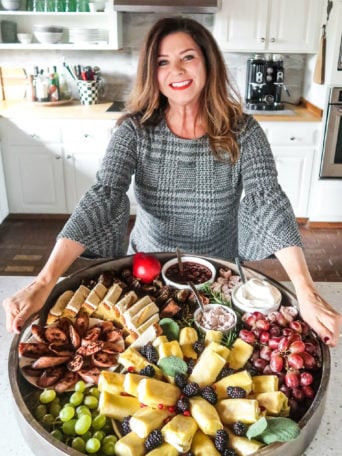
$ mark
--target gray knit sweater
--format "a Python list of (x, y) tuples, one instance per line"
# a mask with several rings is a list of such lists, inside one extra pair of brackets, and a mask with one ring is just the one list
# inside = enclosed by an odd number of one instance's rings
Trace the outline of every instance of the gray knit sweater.
[(86, 246), (87, 251), (93, 255), (105, 258), (111, 258), (124, 255), (124, 238), (129, 217), (129, 201), (126, 193), (129, 187), (132, 175), (135, 174), (135, 195), (138, 205), (135, 225), (131, 234), (129, 251), (162, 252), (174, 251), (177, 246), (185, 252), (214, 256), (230, 260), (238, 255), (244, 260), (260, 260), (285, 247), (302, 244), (291, 205), (278, 183), (274, 159), (269, 145), (261, 126), (250, 116), (246, 116), (245, 123), (238, 137), (240, 156), (235, 165), (215, 159), (210, 149), (207, 135), (193, 140), (179, 138), (170, 131), (164, 120), (157, 127), (146, 129), (139, 128), (131, 119), (125, 120), (113, 133), (96, 182), (83, 197), (59, 235), (79, 242)]

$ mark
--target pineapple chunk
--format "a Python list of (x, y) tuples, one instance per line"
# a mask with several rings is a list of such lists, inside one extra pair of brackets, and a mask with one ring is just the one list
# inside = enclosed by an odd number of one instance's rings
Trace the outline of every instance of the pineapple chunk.
[(192, 417), (194, 418), (202, 432), (207, 435), (214, 436), (219, 429), (224, 429), (222, 424), (216, 408), (203, 398), (201, 397), (194, 397), (190, 399), (190, 409)]
[(230, 355), (230, 350), (226, 347), (217, 342), (213, 341), (208, 344), (206, 348), (209, 349), (223, 357), (227, 361)]
[(206, 435), (201, 430), (197, 430), (193, 438), (191, 445), (191, 451), (194, 456), (220, 456), (220, 453), (216, 449), (214, 444), (211, 438)]
[(246, 424), (251, 424), (255, 422), (259, 419), (260, 415), (260, 410), (259, 405), (257, 400), (253, 399), (225, 399), (220, 401), (219, 401), (216, 407), (218, 412), (221, 419), (224, 424), (228, 424), (232, 423), (236, 421), (240, 421)]
[(153, 378), (144, 378), (139, 382), (138, 389), (138, 398), (140, 402), (147, 405), (156, 407), (160, 404), (171, 406), (175, 405), (177, 400), (181, 393), (181, 390), (177, 386), (157, 380)]
[(101, 414), (106, 415), (112, 418), (120, 420), (129, 415), (132, 415), (140, 409), (140, 403), (137, 398), (128, 396), (114, 395), (105, 391), (101, 392), (99, 400), (99, 410)]
[(219, 400), (227, 397), (227, 393), (226, 391), (228, 386), (238, 386), (244, 389), (248, 395), (252, 389), (252, 384), (253, 380), (250, 374), (245, 370), (227, 376), (223, 378), (214, 384), (215, 390)]
[(191, 345), (197, 341), (198, 339), (198, 335), (196, 329), (191, 327), (185, 327), (180, 330), (179, 339), (179, 343), (181, 346), (186, 345)]
[(279, 385), (278, 376), (274, 375), (261, 375), (259, 376), (254, 376), (252, 379), (252, 391), (256, 394), (261, 393), (278, 391), (279, 387)]
[(253, 353), (253, 346), (247, 343), (241, 339), (237, 338), (234, 343), (231, 350), (229, 358), (229, 366), (235, 370), (240, 369), (244, 366)]
[(145, 439), (152, 430), (160, 428), (167, 417), (170, 416), (170, 412), (166, 409), (154, 409), (151, 407), (144, 407), (136, 412), (130, 419), (130, 426), (132, 431), (136, 433), (140, 437)]
[(231, 446), (237, 452), (239, 456), (248, 456), (257, 453), (264, 444), (261, 442), (254, 439), (249, 439), (245, 437), (236, 436), (232, 433), (229, 432), (229, 446)]
[(119, 394), (124, 391), (124, 387), (123, 387), (125, 376), (124, 374), (116, 372), (106, 371), (102, 370), (100, 374), (98, 382), (98, 388), (100, 392), (106, 391), (112, 394)]
[(281, 391), (275, 391), (273, 392), (267, 392), (261, 393), (256, 396), (257, 401), (258, 401), (260, 406), (265, 407), (267, 415), (276, 415), (289, 416), (290, 409), (287, 396)]
[(205, 339), (205, 345), (207, 345), (212, 342), (222, 343), (221, 342), (223, 337), (223, 333), (221, 331), (213, 330), (209, 330), (206, 332)]
[(183, 415), (176, 415), (173, 419), (169, 421), (166, 425), (162, 427), (161, 431), (165, 442), (166, 442), (175, 447), (180, 453), (184, 453), (190, 450), (192, 440), (198, 428), (196, 421), (191, 417), (187, 417)]
[(133, 432), (131, 432), (126, 435), (117, 441), (115, 445), (115, 456), (143, 456), (145, 453), (144, 439), (143, 439), (138, 436)]
[(189, 378), (189, 382), (197, 382), (201, 388), (207, 385), (211, 385), (216, 379), (218, 374), (226, 363), (226, 359), (218, 353), (212, 350), (212, 343), (206, 347), (200, 356)]
[(161, 343), (158, 347), (159, 357), (159, 359), (165, 358), (163, 357), (175, 356), (180, 358), (183, 359), (183, 353), (178, 341), (174, 340), (169, 342), (165, 342)]
[(139, 353), (136, 349), (132, 347), (128, 347), (124, 352), (120, 353), (118, 357), (118, 361), (121, 365), (127, 369), (130, 367), (134, 367), (134, 371), (138, 372), (145, 367), (150, 364), (154, 367), (156, 373), (156, 377), (160, 378), (163, 376), (162, 372), (159, 367), (155, 365), (148, 362), (146, 358)]
[(138, 374), (130, 373), (126, 373), (125, 376), (123, 386), (125, 392), (135, 397), (138, 397), (138, 386), (140, 381), (144, 378), (148, 378), (147, 376), (143, 376)]
[(168, 340), (166, 336), (164, 335), (163, 335), (156, 337), (157, 338), (153, 341), (152, 345), (156, 348), (158, 348), (161, 343), (169, 342), (168, 341)]
[(173, 446), (168, 443), (163, 443), (162, 445), (147, 453), (146, 452), (146, 456), (178, 456), (178, 450)]

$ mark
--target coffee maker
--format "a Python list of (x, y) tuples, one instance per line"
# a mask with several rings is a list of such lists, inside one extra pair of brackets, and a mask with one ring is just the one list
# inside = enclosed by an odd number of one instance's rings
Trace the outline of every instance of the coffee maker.
[(264, 55), (258, 54), (247, 60), (247, 70), (246, 93), (245, 98), (246, 108), (252, 110), (280, 110), (284, 109), (284, 103), (281, 102), (282, 89), (284, 89), (288, 95), (290, 95), (284, 83), (284, 69), (282, 56), (278, 54), (268, 54)]

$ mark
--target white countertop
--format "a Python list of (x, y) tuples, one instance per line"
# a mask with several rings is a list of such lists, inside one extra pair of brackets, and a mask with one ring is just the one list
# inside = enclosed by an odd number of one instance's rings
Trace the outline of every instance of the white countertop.
[[(326, 404), (326, 408), (319, 428), (309, 447), (302, 456), (336, 456), (341, 453), (341, 439), (339, 434), (342, 428), (342, 340), (337, 348), (331, 350), (331, 375)], [(1, 306), (0, 333), (0, 401), (1, 407), (0, 418), (1, 440), (1, 454), (8, 456), (35, 456), (26, 443), (20, 432), (12, 407), (11, 391), (8, 378), (8, 354), (13, 335), (6, 333), (4, 322), (4, 313)], [(318, 289), (322, 294), (333, 306), (342, 311), (342, 282), (320, 282), (316, 284)], [(30, 282), (32, 277), (22, 277), (0, 276), (0, 303), (5, 298)], [(44, 456), (54, 456), (53, 452)], [(288, 282), (283, 284), (288, 287)]]

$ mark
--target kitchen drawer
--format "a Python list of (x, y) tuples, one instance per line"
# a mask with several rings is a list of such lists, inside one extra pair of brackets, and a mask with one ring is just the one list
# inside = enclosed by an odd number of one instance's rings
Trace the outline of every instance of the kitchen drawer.
[(27, 120), (15, 120), (15, 122), (7, 119), (4, 119), (0, 121), (1, 137), (2, 141), (9, 145), (30, 145), (40, 143), (53, 143), (60, 142), (61, 138), (60, 130), (55, 121), (43, 119)]
[(272, 146), (299, 147), (314, 146), (318, 144), (319, 135), (319, 131), (313, 123), (308, 124), (304, 124), (288, 122), (283, 122), (276, 125), (275, 123), (264, 123), (260, 123), (264, 130), (269, 141)]
[(73, 121), (63, 122), (61, 125), (63, 143), (103, 143), (107, 144), (111, 136), (112, 131), (115, 125), (115, 121), (99, 120), (71, 120)]

